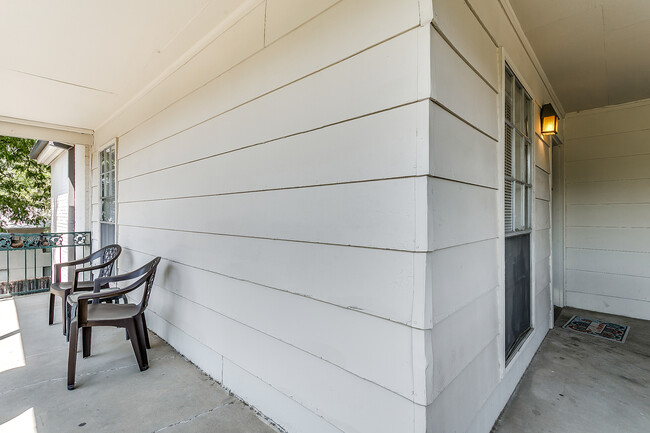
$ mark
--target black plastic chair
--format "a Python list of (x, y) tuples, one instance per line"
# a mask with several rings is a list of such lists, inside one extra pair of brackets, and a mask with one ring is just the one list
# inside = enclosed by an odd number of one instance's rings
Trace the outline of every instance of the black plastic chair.
[[(92, 281), (79, 281), (79, 275), (84, 272), (96, 270), (100, 270), (99, 277), (105, 277), (112, 274), (113, 266), (121, 252), (122, 248), (116, 244), (111, 244), (81, 259), (62, 263), (55, 264), (49, 292), (49, 325), (53, 324), (55, 300), (55, 296), (62, 297), (62, 322), (63, 334), (67, 336), (67, 313), (66, 309), (68, 296), (72, 293), (79, 291), (89, 291), (93, 290), (94, 285)], [(60, 282), (61, 278), (61, 270), (65, 267), (74, 267), (88, 263), (91, 265), (74, 269), (74, 278), (72, 282)], [(92, 266), (92, 262), (99, 259), (99, 263)]]
[[(82, 350), (84, 358), (91, 355), (91, 332), (93, 326), (108, 326), (125, 328), (130, 339), (140, 371), (147, 370), (149, 366), (146, 349), (150, 347), (144, 312), (148, 304), (155, 276), (156, 270), (161, 258), (157, 257), (137, 270), (124, 274), (108, 277), (99, 278), (94, 281), (93, 293), (84, 293), (77, 296), (76, 315), (71, 323), (70, 330), (67, 385), (69, 390), (74, 389), (78, 338), (79, 327), (82, 329)], [(126, 295), (144, 284), (144, 290), (140, 302), (136, 304), (107, 304), (96, 302), (106, 298)], [(123, 288), (104, 288), (111, 283), (122, 282), (136, 280)]]

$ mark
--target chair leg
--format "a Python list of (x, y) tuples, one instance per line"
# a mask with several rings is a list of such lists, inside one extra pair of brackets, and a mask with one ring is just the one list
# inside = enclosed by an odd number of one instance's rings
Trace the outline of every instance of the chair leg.
[(71, 306), (67, 305), (66, 306), (66, 312), (65, 319), (67, 326), (67, 331), (66, 338), (69, 342), (70, 334), (69, 332), (72, 319), (72, 317)]
[(88, 358), (91, 354), (91, 345), (92, 327), (86, 327), (82, 328), (82, 346), (83, 358)]
[(78, 334), (78, 323), (76, 319), (71, 323), (69, 347), (68, 362), (68, 371), (67, 384), (68, 390), (74, 389), (75, 376), (76, 364), (77, 350)]
[(62, 313), (61, 317), (62, 323), (62, 327), (63, 335), (68, 335), (67, 332), (67, 301), (67, 296), (62, 297)]
[(135, 322), (139, 340), (140, 344), (141, 353), (145, 364), (148, 364), (147, 354), (146, 350), (147, 350), (145, 339), (146, 341), (145, 333), (146, 333), (142, 320), (142, 314), (134, 317)]
[(138, 334), (136, 328), (136, 324), (134, 318), (126, 321), (126, 328), (130, 338), (130, 340), (141, 372), (148, 368), (148, 364), (145, 363), (142, 355), (142, 351), (138, 337)]
[(49, 318), (48, 316), (49, 321), (49, 325), (53, 325), (54, 312), (55, 300), (55, 296), (52, 292), (49, 295)]
[(148, 328), (147, 328), (145, 316), (144, 311), (141, 316), (142, 326), (143, 332), (144, 330), (144, 335), (145, 345), (147, 349), (151, 349), (150, 343), (149, 341)]

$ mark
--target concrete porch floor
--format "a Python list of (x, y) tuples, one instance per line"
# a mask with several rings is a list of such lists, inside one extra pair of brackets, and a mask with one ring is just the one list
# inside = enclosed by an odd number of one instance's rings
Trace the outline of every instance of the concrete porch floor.
[[(555, 322), (555, 327), (550, 331), (493, 429), (492, 433), (511, 433), (612, 432), (650, 432), (650, 322), (646, 321), (576, 309), (565, 308)], [(619, 343), (561, 328), (574, 315), (631, 326), (626, 342)]]
[(231, 395), (151, 332), (151, 348), (148, 352), (150, 369), (139, 372), (130, 343), (125, 340), (124, 330), (115, 328), (97, 328), (93, 329), (92, 356), (84, 360), (78, 352), (76, 383), (76, 390), (68, 391), (66, 385), (68, 346), (62, 333), (60, 319), (60, 307), (55, 310), (55, 325), (47, 325), (47, 293), (0, 300), (0, 432), (162, 432), (225, 432), (272, 433), (277, 431), (258, 417), (253, 410)]

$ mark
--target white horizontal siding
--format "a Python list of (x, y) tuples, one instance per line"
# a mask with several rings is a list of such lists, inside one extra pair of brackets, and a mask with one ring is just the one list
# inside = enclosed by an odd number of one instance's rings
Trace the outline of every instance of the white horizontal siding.
[(434, 1), (434, 24), (439, 27), (442, 32), (468, 64), (472, 66), (487, 83), (496, 91), (499, 87), (499, 68), (495, 59), (497, 55), (497, 47), (468, 7), (463, 2), (453, 1)]
[[(551, 173), (551, 149), (546, 143), (539, 135), (535, 134), (534, 142), (535, 144), (535, 162), (536, 166), (542, 170), (547, 173)], [(536, 115), (539, 110), (535, 107)]]
[(430, 250), (435, 250), (457, 245), (495, 238), (497, 234), (497, 191), (492, 189), (439, 179), (431, 179), (430, 184), (430, 210), (433, 227), (433, 234), (430, 238)]
[(498, 281), (497, 239), (491, 239), (474, 243), (438, 250), (431, 253), (431, 274), (434, 278), (433, 289), (433, 320), (435, 325), (480, 297), (485, 293), (497, 287)]
[(631, 252), (650, 253), (650, 228), (622, 228), (600, 227), (568, 227), (566, 231), (566, 247), (602, 250), (623, 251)]
[(636, 203), (632, 204), (607, 204), (585, 205), (569, 205), (566, 207), (567, 211), (566, 220), (567, 227), (641, 227), (645, 228), (650, 227), (650, 203)]
[[(413, 425), (413, 404), (408, 400), (375, 384), (351, 374), (341, 368), (252, 328), (220, 315), (201, 305), (196, 304), (165, 290), (152, 291), (149, 308), (206, 346), (218, 349), (227, 359), (296, 401), (344, 430), (352, 426), (363, 431), (391, 432), (398, 431), (405, 425)], [(367, 403), (360, 407), (358, 401)], [(337, 399), (332, 399), (331, 395), (337, 395)]]
[(156, 332), (157, 335), (162, 338), (170, 344), (180, 353), (187, 358), (200, 360), (199, 367), (217, 381), (223, 384), (223, 356), (198, 340), (163, 318), (152, 309), (148, 309), (145, 314), (148, 327)]
[(440, 432), (467, 431), (473, 419), (472, 414), (478, 413), (499, 382), (499, 374), (498, 349), (496, 340), (492, 340), (472, 361), (427, 408), (427, 422), (433, 432)]
[[(607, 158), (579, 160), (566, 163), (566, 180), (567, 184), (577, 182), (592, 181), (590, 182), (641, 179), (646, 179), (650, 177), (650, 154), (642, 154), (644, 155), (622, 156), (618, 156)], [(568, 148), (571, 143), (567, 143)]]
[(615, 204), (650, 203), (650, 179), (639, 179), (635, 180), (616, 180), (592, 182), (588, 181), (566, 184), (566, 203), (578, 205), (583, 204)]
[(637, 130), (615, 134), (609, 134), (572, 139), (566, 149), (566, 162), (616, 157), (644, 155), (648, 153), (648, 141), (650, 138), (650, 130)]
[(567, 291), (566, 295), (566, 302), (568, 306), (595, 311), (601, 311), (622, 316), (639, 318), (645, 320), (650, 320), (650, 302), (642, 301), (634, 299), (619, 298), (612, 296), (611, 292), (606, 295), (597, 295), (574, 291)]
[(534, 199), (534, 207), (535, 227), (537, 230), (550, 228), (550, 204), (548, 201), (541, 199)]
[(598, 137), (608, 135), (623, 134), (629, 132), (646, 130), (650, 129), (650, 105), (647, 100), (643, 101), (581, 112), (577, 113), (573, 113), (567, 117), (565, 129), (565, 136), (567, 140), (589, 137)]
[(231, 361), (224, 358), (223, 378), (223, 385), (229, 389), (236, 390), (236, 395), (243, 399), (248, 403), (264, 414), (274, 414), (274, 422), (283, 427), (286, 431), (307, 432), (338, 433), (343, 432), (333, 424), (300, 404), (290, 397), (280, 392), (273, 387)]
[(547, 202), (550, 201), (550, 187), (549, 176), (547, 172), (536, 166), (534, 174), (535, 178), (534, 180), (535, 184), (535, 197), (538, 199), (546, 200)]
[(551, 281), (550, 258), (548, 257), (544, 257), (536, 261), (535, 266), (535, 293), (546, 292), (547, 296), (550, 289), (549, 285)]
[[(424, 395), (417, 395), (412, 368), (412, 329), (407, 326), (319, 301), (272, 288), (169, 261), (163, 260), (160, 265), (156, 282), (157, 289), (169, 291), (196, 305), (187, 304), (189, 309), (205, 308), (212, 310), (210, 314), (219, 315), (264, 333), (342, 368), (354, 374), (391, 390), (407, 398), (419, 399), (424, 404)], [(194, 314), (185, 314), (169, 304), (161, 315), (173, 323), (179, 323), (183, 316), (191, 318)], [(130, 251), (126, 269), (150, 260), (150, 256)], [(422, 389), (425, 384), (418, 384)], [(133, 261), (130, 267), (128, 261)], [(323, 322), (325, 316), (328, 320)]]
[[(140, 149), (175, 135), (250, 102), (255, 102), (253, 109), (257, 116), (248, 117), (246, 133), (253, 136), (252, 140), (245, 135), (240, 138), (252, 143), (278, 138), (316, 128), (417, 100), (417, 68), (418, 56), (417, 31), (413, 30), (300, 79), (286, 86), (275, 89), (259, 89), (265, 80), (260, 77), (260, 69), (232, 69), (207, 85), (175, 103), (165, 110), (120, 138), (119, 158), (123, 158)], [(360, 71), (373, 71), (371, 79)], [(264, 68), (261, 64), (255, 67)]]
[(461, 373), (479, 354), (487, 346), (492, 343), (498, 334), (497, 298), (495, 290), (490, 290), (478, 297), (471, 303), (436, 325), (431, 333), (433, 353), (432, 363), (433, 367), (433, 384), (432, 388), (433, 396), (437, 397), (448, 385), (458, 377)]
[[(429, 100), (420, 97), (422, 69), (429, 69), (420, 46), (420, 6), (417, 0), (339, 1), (270, 0), (254, 9), (171, 75), (104, 125), (96, 134), (97, 143), (118, 137), (118, 237), (125, 250), (119, 270), (130, 269), (154, 255), (163, 257), (150, 307), (153, 318), (149, 324), (191, 360), (290, 431), (405, 431), (423, 423), (426, 400), (426, 327), (431, 325), (430, 311), (421, 301), (430, 297), (426, 283), (428, 240)], [(330, 398), (341, 392), (345, 398)]]
[(594, 110), (567, 118), (566, 167), (567, 172), (566, 285), (566, 304), (571, 306), (650, 320), (650, 274), (647, 270), (650, 263), (648, 218), (650, 214), (650, 173), (648, 169), (650, 149), (647, 117), (648, 105), (633, 104), (612, 109)]
[[(415, 174), (419, 153), (416, 126), (418, 111), (427, 109), (425, 101), (317, 130), (229, 152), (218, 150), (223, 129), (216, 127), (213, 134), (208, 131), (199, 135), (206, 138), (179, 155), (164, 143), (148, 148), (122, 159), (120, 167), (121, 188), (120, 201), (124, 202), (254, 191), (408, 176)], [(178, 142), (194, 142), (193, 137), (183, 138), (188, 132), (177, 136)], [(237, 137), (251, 128), (249, 124), (242, 124)], [(224, 128), (234, 128), (231, 122), (224, 121)], [(152, 172), (142, 174), (142, 166), (149, 168)], [(339, 156), (330, 163), (326, 163), (333, 155)], [(194, 173), (206, 173), (199, 177)]]
[(412, 315), (414, 284), (419, 279), (413, 274), (424, 268), (424, 254), (361, 248), (216, 235), (120, 226), (118, 234), (125, 247), (151, 255), (159, 255), (176, 262), (265, 286), (317, 299), (343, 307), (357, 310), (405, 324), (410, 324)]
[(650, 253), (642, 253), (618, 251), (566, 248), (566, 269), (590, 271), (632, 276), (650, 277)]
[[(499, 0), (464, 1), (440, 0), (433, 3), (434, 20), (431, 41), (432, 100), (444, 109), (447, 118), (431, 129), (431, 158), (434, 163), (438, 152), (447, 157), (439, 171), (434, 170), (435, 182), (430, 200), (433, 222), (431, 238), (434, 334), (444, 335), (444, 325), (462, 320), (473, 326), (486, 328), (468, 334), (449, 328), (446, 336), (452, 343), (433, 343), (433, 367), (441, 372), (433, 378), (437, 397), (427, 408), (427, 423), (430, 431), (485, 432), (491, 428), (548, 329), (550, 313), (550, 198), (551, 149), (541, 136), (535, 135), (533, 143), (534, 184), (532, 250), (534, 287), (533, 309), (534, 329), (518, 353), (506, 367), (503, 351), (503, 243), (498, 241), (503, 235), (503, 142), (498, 140), (503, 120), (500, 90), (503, 65), (497, 47), (503, 47), (503, 57), (514, 69), (535, 101), (534, 119), (539, 118), (537, 105), (548, 102), (551, 98), (541, 75)], [(463, 148), (456, 145), (462, 134), (474, 134), (471, 147)], [(481, 311), (470, 310), (480, 304)]]
[[(550, 257), (551, 253), (550, 236), (550, 229), (544, 229), (535, 231), (535, 240), (534, 244), (535, 248), (535, 260), (541, 260)], [(548, 273), (548, 269), (541, 270), (542, 271)]]
[(224, 234), (229, 235), (372, 247), (416, 251), (426, 248), (426, 226), (416, 227), (415, 202), (426, 197), (426, 178), (408, 178), (391, 181), (382, 181), (282, 190), (159, 201), (120, 203), (120, 224), (129, 226)]
[(330, 7), (341, 0), (314, 0), (297, 5), (295, 0), (267, 0), (266, 6), (265, 44), (268, 45), (283, 36), (310, 19), (316, 16), (324, 10)]
[(498, 185), (498, 171), (497, 142), (475, 129), (470, 127), (461, 120), (431, 101), (430, 141), (431, 145), (430, 160), (431, 174), (436, 177), (484, 186), (497, 189)]
[[(413, 0), (361, 0), (340, 2), (264, 48), (262, 37), (249, 35), (263, 35), (266, 17), (264, 4), (239, 21), (163, 82), (129, 106), (117, 117), (95, 133), (96, 142), (103, 143), (116, 136), (122, 136), (175, 102), (194, 91), (198, 93), (214, 93), (225, 81), (239, 79), (229, 83), (239, 88), (242, 97), (232, 100), (230, 107), (236, 106), (286, 85), (344, 59), (418, 25), (419, 17), (418, 1)], [(132, 139), (133, 144), (138, 148), (147, 145), (149, 136), (143, 135), (141, 139)], [(308, 3), (293, 0), (292, 9), (307, 9), (311, 7)], [(332, 29), (336, 29), (336, 37), (332, 37)]]
[(622, 275), (607, 273), (596, 271), (589, 271), (573, 270), (571, 269), (566, 272), (567, 286), (568, 290), (582, 293), (588, 295), (609, 296), (617, 298), (650, 302), (650, 277)]
[(490, 137), (496, 139), (498, 135), (497, 109), (497, 94), (470, 66), (465, 63), (437, 31), (431, 30), (431, 66), (432, 82), (431, 86), (432, 92), (431, 97), (459, 117)]

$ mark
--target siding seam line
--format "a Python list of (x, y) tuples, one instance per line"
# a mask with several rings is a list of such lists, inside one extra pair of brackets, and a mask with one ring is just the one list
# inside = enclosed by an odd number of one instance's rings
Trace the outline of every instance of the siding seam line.
[[(202, 346), (213, 352), (222, 358), (222, 360), (227, 360), (231, 363), (279, 393), (285, 396), (316, 416), (322, 419), (333, 427), (342, 432), (339, 428), (334, 425), (329, 421), (293, 398), (267, 382), (263, 379), (244, 368), (229, 358), (215, 351), (213, 348), (198, 340), (184, 330), (162, 317), (159, 313), (152, 311), (158, 318), (176, 329), (192, 339)], [(222, 376), (221, 381), (212, 378), (224, 388), (232, 392), (237, 395), (232, 389), (227, 387), (223, 382), (223, 366), (224, 362), (222, 361)], [(164, 339), (162, 339), (179, 353), (173, 345)], [(211, 376), (199, 367), (199, 369), (211, 377)], [(239, 399), (246, 402), (246, 400), (238, 396)]]
[[(206, 269), (188, 264), (180, 261), (168, 258), (163, 258), (166, 262), (174, 263), (181, 266), (216, 275), (233, 280), (242, 282), (274, 291), (280, 292), (286, 295), (298, 296), (313, 301), (329, 305), (334, 307), (368, 316), (394, 324), (422, 331), (430, 330), (432, 328), (421, 328), (372, 313), (362, 309), (347, 307), (319, 298), (275, 287), (246, 279), (233, 276), (212, 270)], [(128, 247), (123, 249), (154, 257), (154, 255)], [(171, 288), (169, 289), (158, 284), (157, 285), (162, 289), (172, 293), (176, 293)]]
[[(120, 179), (118, 181), (124, 181), (150, 174), (213, 158), (267, 144), (271, 144), (275, 142), (311, 133), (316, 131), (351, 122), (383, 113), (417, 104), (430, 98), (424, 98), (407, 102), (391, 107), (334, 122), (305, 130), (247, 145), (237, 148), (198, 158), (181, 163), (172, 165), (151, 171)], [(147, 146), (137, 151), (119, 158), (118, 160), (125, 159), (139, 152), (164, 141), (173, 136), (171, 136)]]
[(413, 179), (420, 179), (427, 178), (441, 180), (458, 184), (467, 185), (485, 190), (498, 191), (498, 188), (459, 180), (427, 174), (416, 175), (411, 175), (381, 178), (354, 180), (339, 182), (291, 186), (252, 190), (235, 191), (229, 192), (204, 194), (189, 196), (167, 197), (122, 201), (118, 201), (118, 204), (132, 204), (194, 199), (237, 195), (252, 194), (270, 192), (287, 191), (314, 188), (324, 188), (328, 187), (371, 183)]
[[(492, 90), (498, 95), (499, 91), (478, 71), (460, 51), (456, 47), (446, 35), (442, 29), (434, 22), (432, 22), (432, 25), (435, 30), (456, 54), (476, 75)], [(495, 55), (496, 53), (497, 46), (495, 46)]]
[[(345, 373), (356, 377), (362, 380), (373, 384), (409, 402), (423, 406), (423, 405), (393, 390), (370, 379), (363, 377), (356, 373), (346, 369), (339, 365), (323, 357), (317, 355), (307, 350), (289, 342), (260, 330), (220, 312), (218, 312), (204, 305), (183, 296), (177, 293), (170, 291), (158, 286), (161, 289), (171, 294), (182, 298), (191, 303), (210, 311), (236, 323), (247, 328), (293, 348), (331, 365)], [(231, 362), (233, 361), (228, 358)]]
[(484, 135), (493, 141), (499, 144), (499, 139), (494, 137), (489, 134), (462, 117), (458, 114), (449, 108), (440, 101), (431, 97), (430, 98), (431, 102), (443, 109), (456, 118), (478, 132)]
[(578, 293), (591, 296), (595, 296), (607, 298), (621, 299), (622, 300), (637, 302), (645, 302), (650, 304), (650, 300), (639, 299), (635, 298), (626, 298), (618, 296), (607, 295), (599, 294), (584, 292), (573, 290), (568, 290), (567, 288), (566, 292)]
[[(143, 150), (171, 137), (178, 135), (193, 128), (209, 121), (222, 115), (237, 109), (256, 100), (264, 97), (321, 72), (325, 70), (333, 67), (389, 41), (397, 38), (415, 29), (419, 28), (419, 24), (376, 43), (359, 51), (309, 73), (254, 97), (250, 99), (240, 103), (217, 114), (209, 117), (188, 127), (184, 128), (121, 157), (118, 160)], [(168, 109), (173, 105), (196, 92), (250, 58), (264, 49), (263, 48), (221, 74), (207, 82), (202, 86), (183, 96), (154, 115), (144, 121), (124, 134), (120, 135), (120, 137), (129, 133), (146, 122), (152, 119)]]

